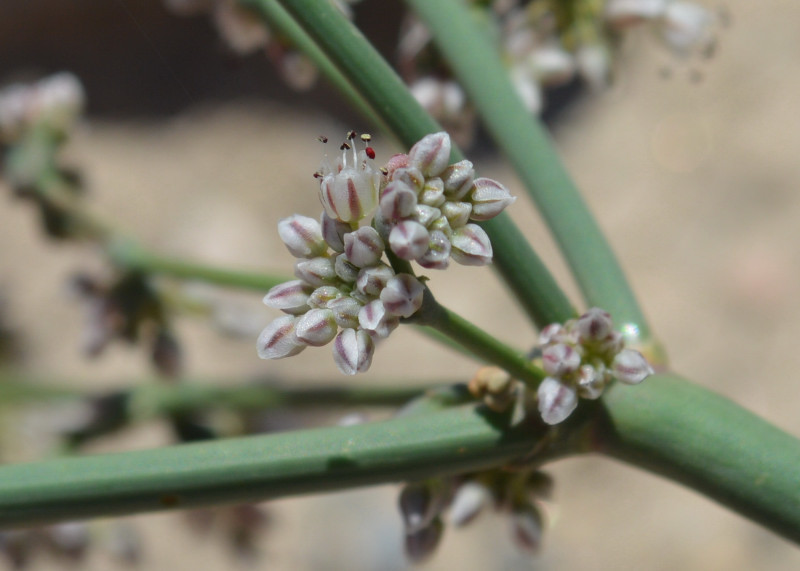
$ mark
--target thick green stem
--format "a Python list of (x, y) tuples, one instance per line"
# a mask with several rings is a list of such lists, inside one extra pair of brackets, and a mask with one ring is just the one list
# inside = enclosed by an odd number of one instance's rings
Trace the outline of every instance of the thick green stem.
[(161, 449), (64, 459), (0, 467), (0, 527), (10, 528), (75, 519), (260, 501), (286, 496), (418, 479), (490, 468), (530, 452), (544, 432), (541, 426), (520, 425), (506, 430), (504, 417), (487, 414), (478, 406), (462, 406), (439, 412), (412, 415), (374, 424), (309, 430), (168, 447)]
[(646, 321), (620, 266), (607, 242), (566, 170), (543, 125), (524, 106), (511, 83), (507, 69), (499, 54), (485, 22), (480, 22), (462, 0), (407, 0), (426, 24), (440, 49), (479, 111), (487, 128), (519, 174), (554, 235), (588, 304), (599, 306), (609, 311), (619, 325), (634, 325), (644, 341), (650, 334)]
[(595, 433), (595, 449), (600, 452), (681, 483), (713, 499), (748, 518), (795, 542), (800, 543), (800, 441), (725, 398), (675, 376), (658, 374), (636, 387), (615, 386), (603, 399), (605, 411)]
[[(352, 24), (326, 0), (280, 0), (282, 4), (324, 52), (353, 86), (383, 119), (391, 131), (409, 148), (425, 135), (443, 130), (418, 104), (396, 73)], [(548, 270), (507, 215), (503, 214), (483, 225), (492, 240), (494, 252), (494, 265), (535, 324), (540, 327), (556, 321), (563, 321), (574, 316), (574, 310)], [(450, 158), (457, 161), (464, 157), (455, 147)], [(272, 0), (246, 0), (253, 6)]]

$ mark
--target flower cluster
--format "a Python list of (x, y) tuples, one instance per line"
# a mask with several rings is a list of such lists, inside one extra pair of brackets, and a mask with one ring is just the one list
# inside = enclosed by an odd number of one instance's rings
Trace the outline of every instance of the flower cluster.
[(46, 123), (51, 128), (65, 134), (75, 123), (85, 107), (85, 93), (79, 80), (72, 73), (62, 72), (44, 78), (32, 84), (14, 84), (0, 90), (0, 143), (14, 141), (26, 129), (37, 123)]
[[(309, 90), (315, 83), (319, 72), (311, 59), (298, 49), (282, 34), (273, 34), (264, 23), (259, 14), (236, 0), (164, 0), (166, 8), (179, 15), (209, 14), (219, 34), (233, 52), (242, 56), (248, 55), (262, 50), (273, 63), (284, 81), (292, 88), (299, 91)], [(349, 5), (359, 0), (334, 0), (333, 4), (348, 17), (353, 17)]]
[[(474, 9), (484, 11), (486, 18), (495, 28), (498, 47), (505, 60), (512, 83), (530, 113), (540, 114), (545, 105), (544, 92), (579, 78), (592, 89), (607, 87), (611, 77), (614, 57), (621, 35), (633, 28), (649, 24), (659, 38), (672, 53), (684, 59), (698, 54), (702, 57), (710, 57), (716, 42), (718, 18), (706, 8), (690, 0), (614, 0), (578, 2), (579, 7), (569, 9), (562, 0), (496, 0), (488, 2), (473, 0)], [(441, 70), (446, 68), (437, 52), (431, 49), (431, 35), (422, 23), (413, 16), (408, 16), (399, 46), (399, 66), (416, 99), (463, 144), (468, 144), (472, 136), (475, 114), (461, 86)]]
[(510, 518), (512, 537), (519, 549), (535, 553), (541, 542), (544, 521), (542, 501), (551, 499), (553, 484), (552, 479), (542, 471), (522, 470), (517, 471), (489, 470), (466, 477), (438, 478), (406, 484), (400, 494), (398, 503), (404, 525), (406, 554), (415, 563), (420, 563), (432, 555), (440, 542), (446, 522), (455, 527), (463, 527), (471, 523), (491, 506), (497, 512), (507, 514)]
[(485, 178), (476, 178), (472, 163), (466, 160), (450, 165), (451, 142), (448, 133), (442, 132), (425, 137), (413, 146), (408, 155), (396, 155), (390, 160), (387, 172), (388, 181), (381, 192), (375, 226), (386, 237), (393, 252), (402, 259), (415, 261), (423, 267), (433, 269), (446, 269), (451, 258), (459, 264), (479, 266), (489, 264), (492, 259), (492, 247), (488, 236), (480, 226), (469, 221), (485, 221), (496, 216), (516, 200), (500, 182)]
[(538, 407), (544, 421), (548, 424), (558, 424), (567, 418), (577, 406), (578, 398), (596, 399), (600, 397), (604, 389), (615, 379), (626, 384), (638, 384), (654, 371), (641, 353), (625, 347), (622, 334), (614, 330), (610, 315), (601, 309), (593, 308), (575, 320), (571, 320), (562, 325), (557, 323), (549, 325), (541, 331), (539, 342), (542, 349), (542, 366), (547, 375), (538, 388)]
[[(425, 268), (446, 269), (451, 258), (465, 265), (483, 265), (491, 262), (492, 248), (486, 232), (469, 220), (485, 220), (495, 216), (515, 200), (503, 186), (490, 179), (475, 178), (471, 162), (463, 161), (449, 166), (451, 143), (446, 132), (426, 136), (407, 153), (393, 156), (385, 167), (376, 168), (369, 135), (360, 136), (364, 148), (357, 150), (357, 134), (351, 131), (341, 146), (341, 155), (334, 161), (326, 158), (315, 176), (320, 182), (320, 199), (324, 209), (319, 220), (296, 214), (279, 221), (279, 236), (295, 258), (295, 280), (273, 287), (264, 299), (265, 304), (287, 314), (272, 321), (258, 336), (258, 354), (266, 360), (293, 356), (309, 346), (323, 346), (333, 341), (334, 362), (343, 373), (352, 375), (369, 369), (377, 340), (387, 337), (400, 323), (400, 319), (412, 316), (422, 305), (425, 288), (417, 278), (407, 273), (397, 273), (383, 260), (387, 248), (401, 260), (415, 261)], [(361, 225), (374, 213), (373, 225)]]

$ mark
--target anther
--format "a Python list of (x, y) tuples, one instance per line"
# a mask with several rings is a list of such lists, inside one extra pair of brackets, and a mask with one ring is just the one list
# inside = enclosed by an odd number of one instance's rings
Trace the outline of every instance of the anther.
[(318, 141), (324, 144), (328, 142), (328, 138), (326, 136), (322, 135), (321, 135), (317, 137)]

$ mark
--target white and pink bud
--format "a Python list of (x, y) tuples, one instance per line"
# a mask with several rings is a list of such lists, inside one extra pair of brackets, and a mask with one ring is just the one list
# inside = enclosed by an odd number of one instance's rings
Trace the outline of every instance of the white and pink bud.
[(422, 172), (418, 168), (409, 166), (395, 170), (391, 180), (404, 183), (410, 188), (417, 193), (425, 186), (426, 179)]
[(345, 254), (339, 254), (336, 258), (334, 265), (335, 273), (340, 279), (346, 283), (351, 284), (355, 282), (360, 271), (360, 268), (351, 263)]
[(325, 285), (335, 282), (338, 277), (335, 270), (335, 262), (331, 258), (325, 257), (317, 257), (313, 258), (299, 259), (295, 264), (294, 275), (301, 280), (315, 287), (319, 287)]
[(309, 297), (314, 288), (310, 285), (301, 280), (295, 280), (279, 284), (270, 289), (263, 299), (263, 303), (268, 306), (282, 311), (291, 315), (298, 315), (304, 313), (309, 309), (308, 302)]
[(430, 134), (425, 136), (412, 147), (408, 154), (410, 166), (418, 168), (427, 177), (432, 177), (440, 175), (449, 164), (451, 149), (451, 143), (449, 135), (445, 132), (438, 132), (440, 133)]
[(564, 327), (559, 323), (553, 323), (546, 326), (540, 331), (538, 341), (540, 346), (544, 346), (556, 341), (564, 334)]
[(384, 251), (385, 246), (383, 241), (376, 230), (370, 226), (364, 226), (344, 236), (345, 252), (348, 260), (354, 265), (360, 268), (372, 266), (380, 261)]
[(366, 372), (370, 367), (374, 351), (374, 343), (371, 337), (366, 331), (353, 329), (343, 329), (336, 337), (333, 346), (333, 354), (334, 360), (337, 366), (342, 373), (348, 375), (354, 375), (360, 372)]
[(323, 238), (320, 225), (316, 220), (298, 214), (281, 219), (278, 224), (278, 231), (280, 237), (292, 255), (298, 258), (311, 258), (324, 255), (327, 250), (327, 244)]
[(413, 260), (423, 255), (428, 250), (430, 237), (427, 229), (421, 224), (413, 220), (403, 220), (392, 228), (389, 237), (389, 244), (392, 251), (400, 258), (404, 260)]
[(430, 231), (429, 249), (420, 257), (416, 260), (423, 268), (443, 270), (448, 267), (452, 247), (450, 242), (445, 233), (439, 230)]
[(475, 224), (468, 224), (455, 230), (450, 238), (451, 246), (452, 244), (451, 256), (457, 263), (470, 266), (481, 266), (490, 264), (492, 260), (493, 254), (492, 246), (489, 237), (483, 229)]
[(542, 517), (536, 506), (528, 502), (522, 504), (513, 506), (511, 516), (513, 537), (517, 545), (521, 548), (532, 553), (537, 552), (541, 544), (543, 529)]
[(336, 286), (328, 285), (317, 287), (312, 293), (311, 293), (307, 302), (310, 308), (326, 308), (332, 300), (342, 297), (342, 293)]
[(479, 221), (487, 220), (495, 217), (516, 200), (516, 197), (512, 196), (506, 187), (500, 183), (492, 179), (486, 178), (479, 178), (474, 181), (473, 188), (471, 194), (472, 208), (471, 219)]
[(424, 287), (422, 283), (413, 276), (409, 274), (400, 274), (395, 276), (389, 281), (384, 289), (380, 293), (380, 298), (387, 312), (393, 315), (407, 318), (414, 314), (422, 305), (424, 293)]
[(378, 338), (387, 338), (391, 332), (399, 326), (399, 318), (393, 315), (388, 314), (383, 304), (380, 300), (373, 300), (364, 306), (359, 314), (359, 324), (362, 329), (374, 335)]
[(558, 378), (576, 372), (581, 364), (581, 356), (577, 349), (569, 345), (561, 343), (556, 343), (545, 348), (542, 353), (542, 366), (547, 375)]
[(417, 204), (417, 192), (404, 182), (399, 180), (396, 180), (389, 183), (382, 192), (379, 205), (380, 211), (384, 219), (390, 221), (406, 218), (412, 215)]
[(355, 329), (359, 326), (359, 314), (363, 306), (355, 299), (349, 296), (342, 296), (332, 300), (327, 303), (327, 308), (333, 312), (333, 316), (336, 322), (339, 327)]
[(673, 0), (668, 3), (660, 20), (660, 31), (667, 45), (679, 54), (686, 54), (695, 49), (702, 48), (710, 44), (713, 40), (713, 29), (714, 19), (711, 13), (704, 7), (694, 2), (679, 0)]
[(644, 20), (650, 20), (658, 18), (662, 16), (665, 10), (668, 0), (610, 0), (606, 3), (605, 10), (605, 19), (614, 29), (622, 29), (638, 23)]
[(576, 323), (576, 329), (580, 343), (593, 343), (595, 344), (601, 342), (608, 338), (613, 332), (613, 323), (609, 313), (599, 308), (593, 307), (579, 317)]
[(257, 341), (257, 348), (258, 356), (262, 359), (279, 359), (295, 355), (305, 349), (306, 345), (297, 338), (295, 332), (295, 326), (296, 318), (288, 315), (279, 317), (272, 321), (260, 334)]
[(424, 204), (419, 204), (415, 207), (414, 216), (414, 220), (415, 220), (427, 228), (436, 220), (442, 216), (440, 209), (435, 207)]
[(446, 200), (444, 193), (444, 186), (442, 180), (439, 178), (433, 178), (426, 181), (420, 196), (420, 200), (423, 204), (437, 208), (444, 204)]
[(451, 228), (456, 229), (462, 227), (467, 224), (472, 213), (472, 204), (468, 202), (448, 201), (441, 206), (441, 211), (448, 221)]
[(378, 296), (395, 274), (391, 267), (382, 263), (372, 267), (362, 269), (359, 273), (356, 282), (356, 290), (367, 296)]
[(327, 244), (336, 252), (344, 252), (344, 235), (352, 230), (350, 224), (328, 216), (327, 212), (323, 211), (321, 215), (320, 223), (322, 236)]
[(578, 392), (581, 397), (592, 400), (599, 398), (602, 394), (607, 383), (606, 372), (603, 366), (597, 368), (591, 365), (588, 364), (581, 366), (576, 379)]
[(621, 382), (628, 384), (636, 384), (640, 383), (646, 378), (654, 373), (654, 371), (645, 358), (640, 352), (632, 349), (623, 349), (614, 358), (612, 367), (615, 377)]
[(546, 424), (553, 425), (561, 423), (577, 408), (578, 396), (575, 389), (561, 382), (557, 379), (552, 377), (546, 377), (540, 384), (537, 391), (538, 397), (538, 408), (543, 420)]
[(453, 498), (448, 514), (449, 521), (455, 526), (460, 527), (469, 523), (475, 519), (491, 501), (491, 493), (487, 487), (480, 483), (475, 481), (468, 481), (460, 485)]
[(473, 165), (470, 161), (466, 159), (448, 166), (440, 176), (443, 182), (445, 195), (452, 200), (460, 200), (468, 194), (472, 187), (474, 179), (474, 170)]
[(325, 345), (334, 339), (338, 331), (338, 325), (335, 319), (333, 311), (329, 309), (312, 309), (297, 319), (295, 326), (295, 334), (300, 341), (311, 346), (321, 346)]

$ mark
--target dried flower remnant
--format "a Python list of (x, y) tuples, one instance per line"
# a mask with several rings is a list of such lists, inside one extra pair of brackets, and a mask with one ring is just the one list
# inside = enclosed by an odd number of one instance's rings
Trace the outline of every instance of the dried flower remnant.
[(539, 344), (542, 350), (542, 366), (547, 376), (538, 387), (538, 408), (545, 423), (555, 425), (565, 420), (577, 408), (578, 398), (598, 399), (608, 385), (615, 380), (628, 384), (639, 384), (654, 371), (642, 354), (633, 349), (625, 348), (623, 335), (614, 329), (610, 314), (598, 308), (592, 308), (577, 319), (568, 321), (564, 324), (551, 324), (540, 332)]
[[(369, 370), (377, 341), (389, 336), (404, 318), (409, 318), (421, 308), (425, 287), (412, 273), (396, 273), (384, 256), (388, 250), (402, 260), (415, 261), (424, 268), (445, 269), (451, 259), (466, 265), (486, 265), (492, 261), (492, 246), (483, 228), (469, 221), (484, 221), (497, 215), (516, 200), (500, 182), (476, 177), (471, 162), (465, 161), (450, 165), (451, 138), (443, 132), (425, 136), (406, 154), (392, 156), (384, 166), (376, 166), (370, 135), (349, 131), (334, 160), (326, 156), (314, 177), (319, 183), (319, 195), (323, 210), (319, 220), (296, 214), (280, 220), (277, 233), (296, 260), (294, 274), (297, 279), (273, 287), (264, 298), (264, 303), (286, 314), (272, 321), (260, 334), (257, 347), (260, 358), (278, 359), (295, 355), (309, 346), (321, 346), (332, 342), (334, 361), (342, 373), (351, 375)], [(321, 136), (318, 140), (326, 145), (328, 138)]]

